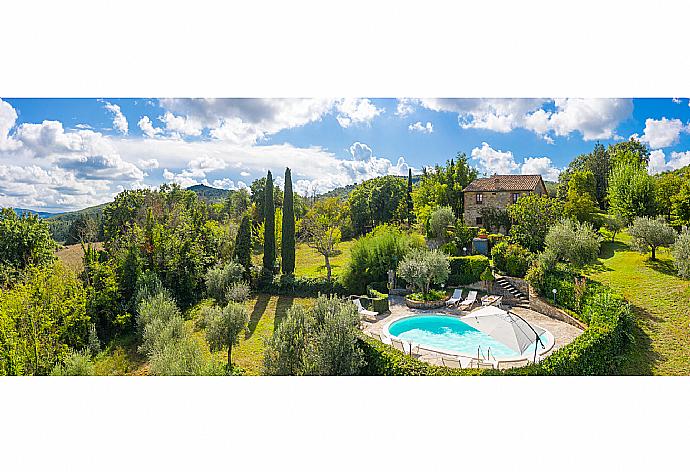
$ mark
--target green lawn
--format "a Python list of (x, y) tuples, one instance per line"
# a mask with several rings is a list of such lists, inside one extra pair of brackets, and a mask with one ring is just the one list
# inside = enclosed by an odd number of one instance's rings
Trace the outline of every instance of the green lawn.
[(624, 362), (622, 373), (629, 375), (690, 375), (690, 281), (683, 280), (676, 276), (669, 251), (664, 249), (657, 251), (657, 261), (650, 261), (648, 256), (631, 250), (629, 246), (630, 238), (627, 234), (623, 234), (616, 243), (603, 242), (599, 268), (588, 275), (593, 279), (602, 282), (620, 293), (633, 305), (636, 321), (635, 344)]
[[(327, 274), (324, 262), (324, 257), (315, 250), (303, 243), (299, 243), (296, 247), (296, 261), (295, 276), (320, 277), (326, 277)], [(339, 255), (331, 258), (332, 276), (337, 277), (342, 273), (350, 256), (350, 250), (356, 240), (350, 240), (339, 243), (338, 248), (341, 252)], [(253, 263), (256, 265), (262, 265), (262, 254), (253, 254)]]

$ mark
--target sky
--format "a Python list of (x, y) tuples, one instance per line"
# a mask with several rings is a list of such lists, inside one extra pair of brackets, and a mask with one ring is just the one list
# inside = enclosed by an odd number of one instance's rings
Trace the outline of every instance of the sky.
[(481, 174), (540, 174), (547, 180), (556, 181), (559, 173), (578, 154), (589, 152), (598, 141), (605, 145), (635, 137), (651, 148), (649, 174), (690, 165), (690, 108), (688, 99), (664, 98), (624, 99), (390, 99), (354, 98), (162, 99), (82, 98), (76, 99), (0, 98), (0, 205), (53, 212), (69, 211), (107, 202), (123, 190), (177, 183), (185, 187), (200, 183), (224, 189), (246, 188), (270, 169), (279, 186), (286, 166), (291, 168), (294, 189), (302, 194), (321, 193), (334, 188), (383, 175), (406, 175), (410, 167), (417, 174), (426, 166), (441, 164), (463, 151)]

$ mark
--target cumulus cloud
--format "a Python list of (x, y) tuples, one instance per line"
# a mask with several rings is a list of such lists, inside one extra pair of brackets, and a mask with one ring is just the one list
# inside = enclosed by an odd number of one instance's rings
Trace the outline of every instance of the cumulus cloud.
[(358, 124), (368, 123), (385, 110), (376, 107), (369, 99), (355, 98), (347, 98), (338, 102), (336, 106), (337, 114), (336, 118), (339, 124), (344, 128)]
[(8, 103), (0, 99), (0, 151), (6, 150), (7, 151), (17, 149), (21, 144), (11, 138), (9, 133), (14, 126), (18, 116), (15, 109)]
[(171, 136), (179, 139), (184, 136), (199, 136), (202, 132), (202, 125), (198, 120), (192, 117), (177, 116), (170, 112), (166, 112), (163, 116), (159, 118), (165, 125), (165, 129), (169, 132)]
[[(465, 129), (472, 128), (485, 129), (497, 132), (506, 133), (518, 128), (526, 129), (536, 133), (548, 141), (553, 142), (551, 135), (566, 136), (573, 132), (580, 132), (584, 140), (608, 139), (614, 137), (617, 125), (632, 115), (633, 105), (631, 99), (557, 99), (553, 100), (539, 99), (422, 99), (418, 102), (426, 108), (436, 111), (454, 112), (458, 114), (458, 124)], [(554, 110), (548, 110), (543, 107), (552, 103)]]
[(414, 123), (409, 125), (408, 128), (409, 131), (418, 132), (429, 134), (433, 132), (433, 127), (432, 123), (427, 121), (425, 125), (422, 124), (421, 121), (418, 121)]
[(407, 98), (403, 98), (398, 100), (395, 114), (401, 117), (404, 117), (413, 113), (415, 109), (413, 105), (414, 104), (414, 100)]
[(158, 160), (154, 158), (155, 159), (140, 159), (138, 162), (140, 168), (147, 169), (155, 169), (159, 168), (160, 165)]
[(150, 138), (154, 138), (162, 132), (161, 128), (154, 127), (152, 122), (150, 118), (145, 115), (138, 121), (138, 125), (141, 130), (146, 137)]
[(471, 159), (475, 161), (480, 172), (487, 175), (498, 174), (540, 174), (546, 180), (553, 181), (557, 181), (560, 170), (554, 166), (550, 158), (546, 157), (527, 157), (521, 165), (517, 163), (512, 152), (508, 151), (494, 150), (488, 143), (483, 142), (481, 147), (474, 148), (471, 152)]
[(651, 176), (662, 172), (675, 170), (690, 165), (690, 151), (680, 152), (672, 152), (669, 160), (667, 161), (663, 150), (653, 150), (650, 154), (648, 166), (648, 172)]
[(127, 136), (128, 132), (128, 122), (126, 118), (122, 112), (119, 105), (110, 103), (106, 101), (104, 107), (113, 114), (113, 127), (121, 133)]
[(640, 137), (640, 141), (647, 143), (653, 149), (657, 149), (667, 147), (677, 143), (681, 132), (687, 132), (687, 129), (680, 119), (668, 119), (663, 116), (661, 120), (657, 120), (649, 118), (645, 122), (644, 134)]

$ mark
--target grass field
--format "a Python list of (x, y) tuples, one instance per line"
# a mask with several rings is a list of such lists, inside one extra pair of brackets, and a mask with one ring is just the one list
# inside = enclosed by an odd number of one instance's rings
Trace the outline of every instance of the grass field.
[[(296, 261), (295, 276), (318, 277), (326, 277), (327, 273), (324, 262), (324, 257), (315, 250), (303, 243), (299, 243), (296, 247)], [(350, 250), (356, 240), (343, 241), (337, 247), (341, 251), (339, 255), (331, 258), (332, 276), (337, 278), (343, 271), (350, 256)], [(256, 265), (262, 265), (262, 254), (254, 254), (252, 262)]]
[(680, 279), (675, 272), (669, 251), (664, 249), (657, 252), (657, 261), (649, 261), (649, 255), (643, 255), (629, 248), (630, 237), (624, 233), (616, 243), (607, 242), (602, 244), (602, 254), (600, 267), (588, 276), (607, 285), (620, 293), (633, 305), (636, 323), (634, 346), (624, 362), (621, 374), (632, 375), (690, 375), (690, 281)]
[[(75, 244), (73, 245), (65, 246), (57, 251), (56, 255), (60, 261), (64, 263), (67, 267), (73, 270), (77, 273), (81, 273), (83, 269), (83, 251), (80, 244)], [(99, 251), (103, 246), (102, 242), (92, 243)]]

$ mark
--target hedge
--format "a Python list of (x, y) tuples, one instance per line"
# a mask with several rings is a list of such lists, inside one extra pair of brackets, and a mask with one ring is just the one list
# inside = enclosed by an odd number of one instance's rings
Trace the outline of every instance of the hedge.
[(379, 313), (384, 313), (389, 311), (389, 303), (388, 294), (382, 293), (372, 288), (368, 288), (368, 299), (370, 300), (370, 304), (371, 310), (375, 311)]
[(449, 285), (467, 285), (479, 281), (482, 273), (489, 265), (489, 260), (486, 256), (480, 255), (475, 255), (471, 256), (449, 257), (450, 267), (450, 274), (448, 280)]
[(406, 355), (374, 339), (362, 335), (359, 340), (366, 362), (361, 375), (546, 375), (606, 375), (615, 374), (631, 340), (632, 318), (629, 306), (625, 300), (602, 286), (600, 292), (586, 298), (582, 315), (590, 320), (590, 324), (586, 330), (571, 343), (559, 349), (539, 363), (523, 367), (504, 370), (454, 369), (430, 365)]
[(346, 295), (347, 291), (340, 282), (334, 279), (330, 281), (323, 278), (276, 276), (270, 284), (262, 283), (258, 289), (263, 293), (279, 295), (304, 296), (305, 297), (316, 296), (319, 294), (327, 294)]

